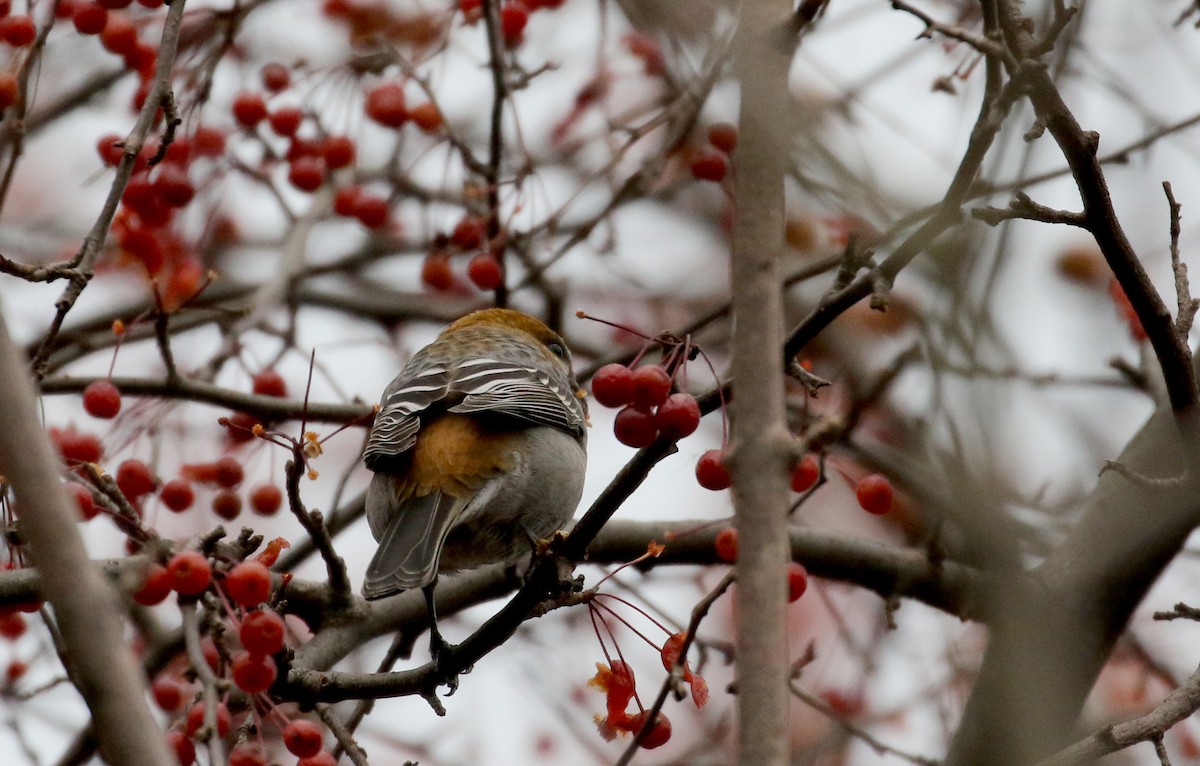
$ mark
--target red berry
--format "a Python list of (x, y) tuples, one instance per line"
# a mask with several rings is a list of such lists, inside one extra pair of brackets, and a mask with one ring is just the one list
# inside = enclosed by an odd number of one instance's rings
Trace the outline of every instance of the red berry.
[(730, 527), (720, 530), (716, 536), (714, 542), (715, 551), (719, 559), (727, 563), (732, 563), (736, 561), (738, 550), (738, 534), (736, 529)]
[(0, 72), (0, 111), (6, 109), (16, 102), (19, 92), (19, 85), (15, 74), (8, 72)]
[(131, 459), (122, 462), (117, 468), (116, 481), (118, 486), (126, 497), (132, 501), (150, 493), (154, 490), (155, 484), (152, 474), (144, 462), (136, 459)]
[(788, 599), (789, 603), (794, 602), (802, 596), (807, 588), (807, 582), (808, 576), (805, 567), (797, 562), (789, 562), (787, 571), (788, 583)]
[(693, 175), (696, 179), (705, 181), (720, 182), (726, 177), (728, 170), (728, 163), (726, 156), (715, 150), (705, 148), (696, 152), (691, 159), (690, 168)]
[(242, 443), (247, 442), (254, 438), (253, 428), (260, 423), (258, 416), (243, 412), (236, 412), (227, 418), (225, 425), (226, 433), (230, 440), (235, 443)]
[(103, 456), (103, 447), (98, 437), (92, 434), (78, 432), (72, 429), (55, 433), (52, 428), (51, 435), (60, 453), (68, 463), (95, 463), (100, 461)]
[(654, 414), (633, 404), (622, 409), (617, 415), (614, 422), (614, 434), (621, 443), (634, 448), (644, 448), (654, 442), (658, 435), (658, 431)]
[(102, 6), (91, 3), (80, 5), (71, 19), (78, 33), (85, 35), (97, 35), (102, 32), (107, 22), (108, 13)]
[(109, 167), (116, 167), (120, 162), (123, 155), (123, 146), (119, 145), (124, 139), (116, 134), (106, 134), (97, 141), (97, 151), (103, 163)]
[(707, 451), (701, 455), (696, 466), (696, 475), (698, 483), (704, 488), (716, 491), (728, 488), (731, 484), (731, 479), (725, 463), (724, 451), (715, 449)]
[(312, 757), (298, 759), (297, 766), (336, 766), (336, 761), (330, 752), (323, 750)]
[(183, 682), (178, 676), (163, 673), (156, 676), (151, 685), (151, 692), (157, 706), (162, 710), (169, 713), (177, 710), (183, 705), (186, 688)]
[[(204, 724), (205, 712), (205, 702), (196, 702), (189, 711), (186, 720), (185, 731), (189, 737), (193, 737)], [(219, 702), (216, 710), (217, 732), (220, 737), (226, 736), (230, 727), (231, 719), (229, 711), (225, 704)]]
[(441, 291), (449, 290), (454, 285), (454, 277), (450, 265), (449, 257), (442, 254), (433, 254), (427, 255), (422, 264), (421, 279), (424, 284), (434, 290)]
[(263, 98), (260, 94), (248, 91), (243, 91), (236, 96), (232, 105), (232, 114), (238, 123), (247, 128), (252, 129), (267, 117), (268, 112)]
[(514, 46), (520, 43), (526, 26), (528, 22), (530, 12), (528, 6), (518, 0), (512, 0), (503, 5), (500, 12), (501, 27), (504, 39), (507, 45)]
[[(133, 23), (125, 14), (119, 13), (109, 14), (104, 28), (100, 35), (101, 43), (106, 50), (123, 57), (136, 55), (139, 48), (139, 42), (137, 30)], [(157, 54), (155, 50), (155, 59)]]
[(362, 188), (356, 184), (337, 188), (334, 195), (333, 208), (335, 214), (345, 217), (350, 217), (354, 216), (360, 198), (363, 194)]
[(28, 667), (27, 663), (17, 660), (12, 660), (6, 669), (5, 674), (6, 681), (10, 686), (26, 674)]
[(284, 743), (287, 750), (298, 757), (303, 758), (314, 756), (322, 750), (323, 742), (323, 732), (320, 726), (313, 722), (306, 719), (298, 719), (290, 722), (284, 729), (282, 734)]
[(72, 482), (66, 482), (65, 487), (66, 491), (76, 503), (83, 521), (90, 520), (99, 514), (100, 510), (96, 505), (91, 491), (87, 488), (79, 484)]
[(388, 127), (397, 128), (403, 125), (408, 116), (406, 106), (406, 101), (403, 86), (397, 82), (390, 81), (378, 84), (367, 93), (365, 107), (366, 115), (374, 121)]
[(349, 166), (356, 160), (356, 147), (354, 141), (345, 135), (332, 135), (325, 138), (321, 144), (321, 153), (328, 168), (333, 169), (338, 169)]
[(176, 512), (182, 512), (191, 507), (194, 502), (195, 494), (189, 482), (178, 477), (166, 483), (160, 490), (160, 499), (169, 510)]
[(283, 65), (275, 61), (265, 64), (261, 72), (262, 81), (266, 90), (275, 93), (285, 90), (290, 85), (290, 71)]
[(426, 133), (434, 133), (443, 125), (444, 119), (439, 109), (432, 103), (423, 103), (415, 106), (408, 112), (408, 116), (417, 127)]
[(164, 164), (158, 174), (154, 182), (154, 186), (160, 200), (169, 207), (176, 208), (184, 207), (191, 202), (195, 194), (195, 188), (191, 181), (185, 168), (177, 164)]
[(36, 27), (31, 17), (27, 15), (19, 15), (17, 16), (10, 16), (0, 19), (0, 39), (15, 47), (23, 47), (32, 43), (36, 36)]
[(225, 520), (230, 521), (237, 518), (242, 509), (242, 500), (233, 490), (223, 490), (215, 495), (212, 502), (212, 507), (217, 516)]
[(485, 235), (485, 222), (480, 218), (473, 216), (465, 216), (455, 226), (451, 235), (451, 242), (461, 250), (472, 250), (481, 244)]
[(248, 693), (253, 694), (265, 691), (273, 684), (277, 676), (277, 669), (275, 663), (270, 657), (253, 655), (248, 652), (241, 652), (234, 657), (232, 663), (232, 675), (234, 682), (239, 688)]
[(859, 481), (856, 491), (856, 495), (859, 505), (868, 512), (877, 515), (887, 514), (891, 509), (894, 497), (894, 491), (890, 480), (879, 474), (871, 474)]
[[(640, 744), (643, 749), (654, 749), (660, 747), (670, 739), (672, 731), (670, 722), (664, 714), (659, 712), (650, 725)], [(645, 710), (633, 717), (631, 724), (632, 731), (639, 732), (646, 727), (651, 711)]]
[(162, 602), (171, 593), (173, 582), (173, 577), (164, 566), (152, 562), (147, 571), (141, 588), (132, 595), (135, 602), (144, 606), (151, 606)]
[(624, 365), (616, 363), (603, 365), (594, 375), (591, 383), (593, 396), (600, 405), (613, 408), (624, 406), (632, 401), (632, 371)]
[(491, 253), (478, 253), (469, 261), (467, 273), (471, 281), (481, 290), (494, 290), (503, 283), (503, 271), (499, 259)]
[(805, 455), (793, 470), (791, 477), (791, 487), (793, 492), (802, 493), (814, 486), (820, 477), (820, 466), (816, 455), (810, 453)]
[(655, 421), (660, 433), (669, 439), (676, 440), (686, 437), (695, 431), (699, 424), (701, 415), (699, 406), (694, 397), (685, 393), (677, 393), (669, 396), (665, 402), (660, 405), (655, 416)]
[(631, 383), (632, 389), (632, 404), (647, 409), (660, 406), (666, 401), (670, 393), (671, 385), (671, 379), (665, 369), (656, 365), (645, 365), (633, 370)]
[(355, 204), (353, 215), (365, 227), (369, 229), (378, 229), (382, 227), (388, 222), (390, 213), (388, 200), (373, 194), (363, 192), (359, 196)]
[(0, 636), (12, 640), (19, 638), (26, 632), (27, 625), (24, 617), (19, 613), (0, 614)]
[(239, 461), (232, 457), (226, 456), (218, 460), (215, 465), (215, 479), (217, 484), (226, 488), (231, 489), (239, 485), (243, 481), (244, 475), (243, 467)]
[(231, 568), (225, 579), (225, 590), (230, 599), (239, 605), (246, 607), (256, 606), (264, 602), (270, 594), (271, 581), (269, 568), (256, 561), (244, 561)]
[(196, 155), (204, 157), (218, 157), (224, 154), (226, 146), (226, 140), (224, 132), (217, 128), (205, 125), (201, 125), (196, 128), (193, 138), (193, 144)]
[(289, 137), (293, 136), (299, 128), (303, 118), (303, 113), (300, 108), (292, 106), (285, 106), (278, 109), (269, 115), (268, 120), (272, 129), (277, 135)]
[(298, 189), (305, 192), (312, 192), (319, 188), (325, 179), (326, 173), (325, 163), (321, 158), (313, 156), (303, 156), (297, 158), (290, 163), (288, 177), (290, 183)]
[(108, 380), (97, 380), (88, 384), (82, 394), (84, 410), (94, 417), (104, 419), (110, 419), (116, 416), (121, 408), (121, 395), (117, 387)]
[(251, 509), (259, 515), (270, 516), (278, 512), (282, 505), (283, 493), (278, 487), (272, 484), (264, 484), (255, 488), (250, 495), (250, 501)]
[(237, 746), (230, 752), (228, 762), (229, 766), (266, 766), (267, 762), (266, 756), (262, 752), (255, 744), (244, 743)]
[(736, 146), (738, 134), (737, 127), (730, 123), (718, 123), (709, 127), (707, 137), (710, 144), (725, 154), (731, 154)]
[(205, 557), (199, 551), (189, 550), (175, 554), (167, 564), (167, 570), (170, 575), (173, 590), (182, 595), (196, 595), (204, 591), (208, 586), (211, 580), (211, 566)]
[(269, 610), (257, 610), (246, 615), (239, 628), (239, 638), (244, 648), (250, 653), (260, 655), (272, 655), (282, 650), (285, 643), (285, 624), (282, 618), (274, 612)]
[(266, 369), (254, 376), (252, 384), (252, 392), (259, 395), (283, 398), (287, 397), (287, 389), (285, 380), (278, 372), (272, 369)]
[(190, 738), (182, 732), (175, 730), (171, 730), (166, 733), (165, 737), (168, 746), (174, 753), (179, 766), (192, 766), (195, 761), (195, 748), (194, 744)]

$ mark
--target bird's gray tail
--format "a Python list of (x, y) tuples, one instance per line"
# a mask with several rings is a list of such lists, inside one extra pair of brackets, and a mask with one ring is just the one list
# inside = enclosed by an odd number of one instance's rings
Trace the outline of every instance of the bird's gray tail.
[(372, 480), (367, 496), (367, 511), (372, 530), (378, 540), (378, 547), (367, 569), (362, 594), (368, 599), (379, 599), (407, 590), (427, 585), (435, 580), (442, 545), (462, 506), (462, 500), (439, 491), (420, 497), (407, 498), (402, 503), (395, 498), (393, 480), (385, 474), (377, 474)]

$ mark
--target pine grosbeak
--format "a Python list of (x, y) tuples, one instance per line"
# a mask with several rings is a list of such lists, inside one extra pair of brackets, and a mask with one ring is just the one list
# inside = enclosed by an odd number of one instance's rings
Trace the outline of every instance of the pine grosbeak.
[(539, 320), (512, 309), (488, 309), (469, 314), (450, 325), (436, 340), (415, 354), (385, 390), (364, 454), (365, 465), (374, 472), (365, 503), (370, 529), (380, 545), (367, 570), (362, 593), (371, 600), (409, 589), (423, 587), (432, 610), (432, 587), (439, 572), (451, 572), (500, 561), (512, 561), (531, 551), (532, 541), (548, 537), (568, 521), (581, 498), (586, 462), (586, 407), (572, 373), (570, 353), (562, 338)]

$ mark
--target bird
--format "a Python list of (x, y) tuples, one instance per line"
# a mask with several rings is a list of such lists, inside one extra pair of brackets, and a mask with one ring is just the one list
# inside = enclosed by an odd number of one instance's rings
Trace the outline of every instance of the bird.
[(369, 601), (421, 587), (429, 609), (432, 651), (435, 656), (447, 647), (437, 630), (432, 598), (438, 575), (498, 562), (515, 562), (568, 522), (581, 499), (586, 468), (587, 406), (571, 368), (571, 353), (563, 338), (535, 317), (513, 309), (493, 308), (472, 312), (449, 325), (435, 340), (414, 354), (385, 389), (363, 452), (363, 463), (373, 474), (366, 495), (366, 516), (378, 547), (368, 566), (362, 591)]

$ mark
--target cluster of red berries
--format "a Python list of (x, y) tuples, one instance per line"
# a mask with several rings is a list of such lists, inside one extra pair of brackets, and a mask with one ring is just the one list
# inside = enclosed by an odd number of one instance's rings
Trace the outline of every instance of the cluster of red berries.
[[(541, 9), (555, 9), (561, 6), (566, 0), (509, 0), (501, 5), (499, 14), (501, 33), (507, 47), (516, 47), (523, 42), (525, 29), (528, 23), (531, 13)], [(465, 24), (476, 24), (482, 17), (483, 10), (481, 0), (459, 0), (459, 9), (463, 13)]]
[[(714, 549), (719, 560), (728, 563), (734, 563), (738, 555), (738, 534), (735, 528), (724, 528), (718, 532), (714, 540)], [(795, 602), (807, 591), (808, 575), (806, 568), (798, 562), (792, 561), (787, 566), (788, 598), (789, 602)]]
[(736, 145), (738, 133), (736, 126), (730, 123), (718, 123), (709, 127), (707, 134), (708, 144), (691, 150), (689, 161), (690, 169), (695, 179), (719, 183), (725, 179), (729, 168), (729, 158)]
[(454, 290), (459, 284), (451, 265), (451, 256), (455, 253), (474, 253), (467, 266), (467, 277), (478, 289), (488, 291), (497, 289), (503, 282), (504, 272), (496, 243), (488, 240), (488, 222), (486, 218), (468, 213), (457, 222), (449, 234), (441, 234), (435, 238), (433, 250), (423, 261), (420, 280), (429, 288), (438, 291)]
[(671, 393), (673, 382), (671, 374), (661, 365), (644, 365), (632, 369), (624, 365), (614, 363), (602, 366), (592, 378), (592, 393), (597, 403), (610, 408), (622, 407), (614, 422), (614, 432), (619, 441), (631, 447), (640, 448), (648, 446), (660, 437), (676, 440), (686, 437), (695, 431), (699, 424), (701, 415), (699, 406), (694, 397), (686, 393)]
[[(0, 606), (0, 638), (14, 643), (27, 632), (27, 623), (22, 613), (35, 613), (42, 607), (42, 602), (36, 599), (26, 603), (4, 605)], [(26, 674), (29, 666), (24, 661), (14, 658), (9, 661), (4, 676), (4, 686), (10, 687)], [(11, 561), (4, 564), (1, 568), (6, 570), (18, 567)]]

